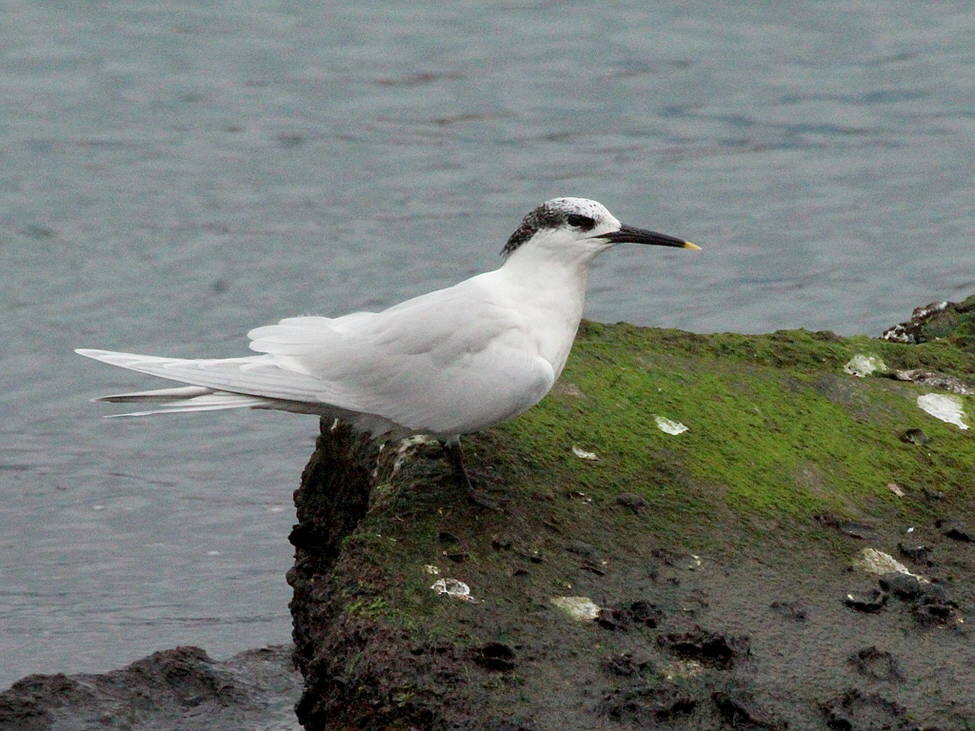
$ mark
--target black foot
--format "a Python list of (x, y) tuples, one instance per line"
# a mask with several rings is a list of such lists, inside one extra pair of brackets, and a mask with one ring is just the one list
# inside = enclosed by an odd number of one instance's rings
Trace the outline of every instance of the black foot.
[(453, 469), (455, 479), (459, 487), (465, 490), (470, 501), (474, 504), (484, 508), (497, 511), (502, 510), (499, 502), (489, 496), (485, 490), (476, 488), (471, 481), (465, 467), (461, 448), (459, 440), (455, 441), (443, 442), (443, 448)]

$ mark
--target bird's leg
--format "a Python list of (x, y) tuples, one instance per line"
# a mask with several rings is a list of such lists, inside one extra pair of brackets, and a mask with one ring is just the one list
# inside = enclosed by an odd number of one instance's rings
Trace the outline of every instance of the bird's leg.
[(496, 501), (487, 496), (484, 491), (474, 487), (466, 470), (459, 436), (447, 440), (441, 441), (444, 451), (452, 467), (455, 479), (459, 486), (466, 490), (469, 498), (472, 502), (482, 507), (497, 510), (499, 506)]

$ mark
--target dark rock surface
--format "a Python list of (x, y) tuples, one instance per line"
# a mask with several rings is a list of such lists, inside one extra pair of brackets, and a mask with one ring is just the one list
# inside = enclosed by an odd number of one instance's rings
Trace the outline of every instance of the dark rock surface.
[(878, 650), (874, 645), (862, 649), (851, 655), (850, 661), (857, 672), (865, 677), (875, 680), (893, 681), (904, 679), (898, 664), (891, 652)]
[(970, 528), (962, 522), (957, 520), (950, 520), (940, 519), (935, 522), (936, 527), (940, 529), (943, 535), (947, 537), (955, 540), (975, 543), (975, 529)]
[[(889, 375), (898, 380), (905, 381), (961, 395), (970, 395), (975, 394), (975, 387), (955, 376), (920, 369), (895, 370)], [(923, 437), (923, 433), (919, 430), (908, 430), (920, 432)]]
[(707, 631), (695, 626), (691, 631), (658, 636), (658, 645), (681, 657), (719, 668), (726, 669), (747, 658), (749, 651), (750, 643), (747, 637), (729, 637), (713, 632)]
[(918, 579), (911, 575), (898, 572), (891, 572), (880, 577), (878, 581), (881, 590), (889, 593), (899, 599), (910, 600), (919, 596), (922, 592), (922, 586)]
[(862, 612), (879, 612), (886, 605), (888, 597), (887, 593), (879, 589), (871, 589), (864, 591), (852, 592), (848, 592), (844, 599), (844, 604), (852, 609)]
[(716, 691), (712, 693), (711, 698), (724, 722), (732, 728), (761, 729), (785, 729), (788, 725), (760, 706), (749, 691), (738, 688), (732, 688), (727, 691)]
[[(299, 545), (293, 574), (296, 654), (309, 682), (297, 711), (308, 729), (387, 728), (619, 729), (624, 728), (956, 728), (975, 723), (971, 638), (957, 606), (941, 584), (923, 583), (905, 574), (870, 575), (852, 570), (822, 543), (797, 544), (799, 533), (763, 537), (757, 544), (723, 543), (699, 554), (687, 550), (697, 539), (670, 546), (639, 529), (644, 511), (621, 511), (614, 497), (585, 502), (570, 494), (526, 495), (500, 513), (471, 506), (454, 486), (436, 444), (384, 450), (377, 459), (367, 441), (341, 429), (325, 429), (296, 498), (301, 516), (325, 534), (313, 546), (339, 547), (338, 554)], [(912, 533), (926, 548), (901, 552), (930, 575), (951, 574), (951, 596), (972, 598), (975, 547), (946, 536), (933, 521)], [(898, 528), (877, 520), (868, 530), (844, 530), (845, 521), (817, 519), (821, 536), (853, 557), (867, 538), (895, 553), (901, 536)], [(601, 608), (590, 621), (572, 620), (547, 601), (554, 594), (591, 596)], [(615, 546), (592, 526), (581, 533), (557, 507), (604, 513), (597, 525), (614, 532), (617, 520), (628, 521)], [(446, 574), (469, 583), (472, 601), (436, 595), (428, 589), (437, 577), (422, 570), (435, 563)], [(345, 499), (325, 500), (332, 489), (325, 463), (341, 470)], [(447, 555), (461, 550), (469, 557), (460, 565)], [(864, 587), (844, 602), (850, 586)], [(314, 529), (299, 525), (295, 537)]]
[(859, 729), (903, 729), (916, 728), (908, 723), (904, 707), (876, 693), (866, 693), (854, 688), (828, 700), (823, 705), (823, 712), (828, 728), (843, 731), (855, 731)]
[(301, 678), (292, 665), (292, 646), (276, 646), (246, 651), (226, 661), (214, 661), (200, 648), (187, 646), (155, 653), (124, 668), (102, 674), (52, 675), (33, 675), (25, 677), (0, 694), (0, 729), (14, 731), (113, 729), (180, 730), (295, 729), (293, 706), (299, 695)]

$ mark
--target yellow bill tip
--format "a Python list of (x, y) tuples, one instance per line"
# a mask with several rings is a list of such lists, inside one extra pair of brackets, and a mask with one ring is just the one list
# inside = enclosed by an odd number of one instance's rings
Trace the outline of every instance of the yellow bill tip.
[(684, 248), (697, 251), (701, 250), (701, 247), (691, 242), (684, 242), (683, 248)]

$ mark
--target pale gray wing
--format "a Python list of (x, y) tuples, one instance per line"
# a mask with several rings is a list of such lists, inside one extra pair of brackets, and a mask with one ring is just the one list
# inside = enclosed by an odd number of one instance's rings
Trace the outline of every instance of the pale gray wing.
[(418, 297), (379, 313), (356, 313), (339, 318), (293, 318), (249, 332), (253, 349), (270, 355), (288, 369), (313, 377), (341, 392), (361, 410), (380, 415), (415, 430), (447, 434), (472, 431), (522, 412), (545, 395), (554, 381), (553, 367), (538, 355), (529, 330), (509, 302), (497, 302), (475, 277), (453, 287)]
[(351, 402), (344, 393), (337, 392), (327, 383), (306, 374), (284, 368), (271, 356), (257, 356), (223, 359), (181, 359), (93, 349), (77, 349), (77, 353), (115, 366), (213, 390), (305, 403), (324, 403), (337, 406), (350, 411), (362, 410)]

